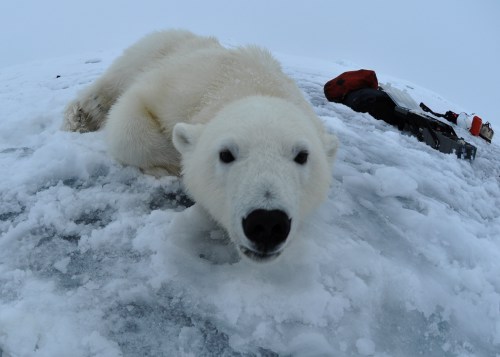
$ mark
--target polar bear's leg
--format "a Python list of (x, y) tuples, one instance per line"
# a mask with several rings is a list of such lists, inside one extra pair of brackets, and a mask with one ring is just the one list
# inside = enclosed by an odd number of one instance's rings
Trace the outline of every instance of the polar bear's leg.
[(101, 128), (111, 107), (118, 98), (119, 92), (115, 83), (111, 83), (105, 74), (102, 78), (98, 80), (83, 92), (73, 101), (66, 107), (64, 116), (63, 129), (69, 131), (84, 132), (95, 131)]
[(176, 175), (180, 175), (180, 158), (171, 141), (171, 129), (163, 127), (159, 119), (154, 112), (145, 105), (135, 93), (126, 92), (113, 107), (110, 112), (105, 127), (109, 151), (116, 159), (124, 164), (138, 167), (147, 173), (155, 176)]

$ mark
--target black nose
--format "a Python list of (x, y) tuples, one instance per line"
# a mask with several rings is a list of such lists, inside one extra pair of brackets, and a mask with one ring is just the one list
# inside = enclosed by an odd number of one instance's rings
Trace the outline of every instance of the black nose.
[(285, 241), (290, 231), (291, 221), (287, 214), (280, 210), (270, 210), (258, 209), (251, 212), (247, 217), (242, 220), (242, 224), (244, 232), (247, 238), (254, 243), (259, 251), (265, 252), (274, 250), (279, 244)]

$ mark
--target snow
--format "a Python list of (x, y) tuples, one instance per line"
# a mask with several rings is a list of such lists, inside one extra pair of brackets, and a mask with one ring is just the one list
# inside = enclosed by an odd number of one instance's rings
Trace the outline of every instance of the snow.
[[(221, 231), (213, 230), (192, 207), (177, 178), (156, 179), (116, 163), (107, 153), (102, 133), (75, 134), (60, 131), (64, 106), (76, 93), (97, 78), (120, 52), (109, 51), (41, 60), (0, 69), (0, 308), (0, 356), (236, 356), (240, 355), (275, 356), (500, 356), (500, 149), (495, 139), (491, 145), (457, 127), (458, 134), (479, 148), (473, 163), (434, 150), (381, 121), (338, 104), (327, 102), (322, 93), (323, 83), (344, 71), (354, 69), (353, 64), (278, 54), (286, 72), (295, 79), (329, 130), (336, 132), (341, 144), (333, 174), (334, 182), (327, 200), (304, 227), (302, 239), (294, 242), (278, 262), (259, 266), (240, 259)], [(382, 74), (378, 77), (441, 112), (458, 106), (441, 95), (403, 79)]]

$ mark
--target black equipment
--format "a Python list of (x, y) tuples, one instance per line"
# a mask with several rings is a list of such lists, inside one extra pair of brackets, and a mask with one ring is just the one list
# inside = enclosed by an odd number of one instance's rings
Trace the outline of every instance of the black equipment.
[(449, 125), (424, 113), (407, 93), (387, 85), (382, 88), (375, 89), (371, 88), (365, 88), (350, 92), (344, 99), (342, 103), (350, 107), (355, 111), (368, 113), (377, 119), (382, 120), (397, 127), (403, 132), (415, 136), (420, 141), (443, 153), (455, 153), (458, 158), (470, 160), (475, 159), (477, 148), (463, 139), (458, 137), (453, 128)]

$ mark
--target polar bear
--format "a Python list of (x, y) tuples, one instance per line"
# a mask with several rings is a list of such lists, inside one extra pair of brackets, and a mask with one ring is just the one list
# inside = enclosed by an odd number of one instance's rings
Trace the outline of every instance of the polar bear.
[(126, 50), (95, 83), (81, 93), (66, 109), (63, 129), (84, 132), (104, 128), (110, 153), (120, 162), (138, 167), (147, 173), (181, 175), (185, 188), (197, 206), (224, 229), (242, 256), (258, 262), (270, 261), (279, 256), (300, 229), (301, 224), (312, 210), (325, 199), (331, 180), (331, 170), (338, 144), (336, 136), (327, 132), (294, 82), (284, 74), (279, 64), (268, 51), (254, 46), (227, 49), (214, 38), (197, 36), (187, 31), (176, 30), (153, 33)]

